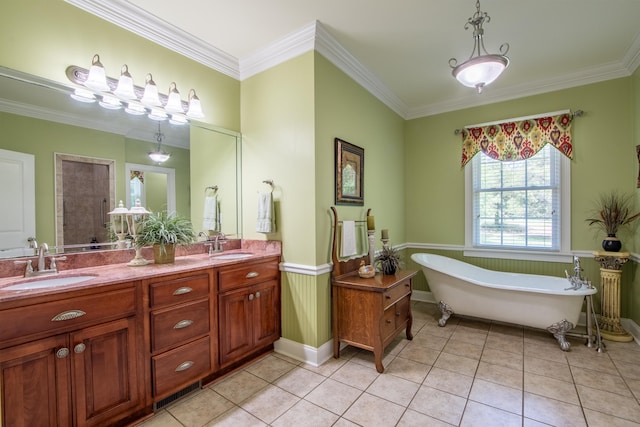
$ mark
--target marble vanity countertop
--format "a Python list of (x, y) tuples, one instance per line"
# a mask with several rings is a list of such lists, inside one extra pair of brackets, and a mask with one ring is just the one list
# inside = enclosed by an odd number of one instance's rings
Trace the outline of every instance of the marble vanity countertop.
[[(61, 271), (56, 274), (37, 276), (27, 278), (19, 276), (0, 278), (0, 304), (27, 298), (105, 286), (116, 283), (120, 283), (145, 279), (166, 275), (191, 271), (209, 267), (217, 267), (250, 262), (281, 255), (281, 249), (280, 242), (260, 241), (244, 241), (241, 248), (229, 250), (211, 256), (206, 253), (192, 254), (181, 256), (176, 256), (175, 262), (170, 264), (154, 264), (152, 260), (148, 265), (132, 267), (124, 263), (91, 266)], [(14, 285), (43, 280), (72, 277), (78, 276), (96, 276), (78, 283), (31, 289), (5, 289)], [(249, 254), (243, 258), (232, 258), (218, 257), (219, 255), (242, 254)]]

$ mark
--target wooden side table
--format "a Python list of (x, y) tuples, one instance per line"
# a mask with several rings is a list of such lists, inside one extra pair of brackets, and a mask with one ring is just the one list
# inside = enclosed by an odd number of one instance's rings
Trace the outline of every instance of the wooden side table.
[(407, 339), (411, 340), (413, 336), (411, 332), (412, 320), (411, 304), (410, 300), (412, 292), (412, 279), (417, 272), (409, 270), (402, 270), (393, 275), (383, 275), (379, 272), (372, 278), (360, 278), (356, 272), (333, 278), (332, 285), (333, 311), (332, 315), (333, 325), (334, 357), (339, 359), (340, 349), (340, 341), (366, 350), (373, 351), (376, 369), (381, 374), (384, 370), (382, 360), (384, 349), (399, 333), (405, 330)]
[(628, 260), (630, 255), (628, 252), (616, 252), (596, 251), (593, 258), (602, 265), (600, 269), (601, 283), (601, 314), (599, 322), (602, 337), (611, 341), (628, 342), (633, 340), (632, 335), (625, 331), (620, 323), (620, 290), (622, 267)]

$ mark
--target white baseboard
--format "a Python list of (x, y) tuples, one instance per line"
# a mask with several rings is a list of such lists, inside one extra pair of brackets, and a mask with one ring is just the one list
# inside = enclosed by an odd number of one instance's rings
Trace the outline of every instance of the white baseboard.
[(333, 356), (333, 340), (329, 340), (318, 348), (307, 345), (290, 340), (281, 337), (279, 340), (274, 343), (274, 351), (292, 358), (309, 364), (317, 368)]

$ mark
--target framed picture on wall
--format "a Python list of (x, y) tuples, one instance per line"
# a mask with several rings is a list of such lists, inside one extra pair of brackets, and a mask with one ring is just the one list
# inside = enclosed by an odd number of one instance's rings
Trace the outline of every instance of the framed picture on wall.
[(363, 187), (364, 179), (364, 149), (335, 137), (335, 183), (336, 187), (335, 194), (335, 203), (338, 205), (364, 205), (364, 191)]

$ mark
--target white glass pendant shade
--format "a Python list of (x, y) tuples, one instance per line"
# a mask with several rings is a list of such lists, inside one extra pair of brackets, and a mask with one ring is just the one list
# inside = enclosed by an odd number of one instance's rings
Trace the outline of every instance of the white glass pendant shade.
[(142, 106), (134, 103), (129, 103), (125, 109), (125, 112), (132, 115), (142, 115), (146, 113), (146, 109)]
[(178, 91), (175, 82), (172, 82), (169, 88), (168, 100), (164, 110), (169, 113), (184, 113), (182, 106), (182, 102)]
[(189, 93), (189, 99), (188, 97), (189, 105), (187, 115), (188, 117), (197, 118), (203, 118), (204, 116), (199, 98), (196, 95), (195, 90), (191, 89)]
[(109, 91), (110, 87), (108, 86), (106, 78), (106, 74), (103, 66), (100, 61), (99, 55), (95, 54), (92, 61), (88, 76), (84, 84), (88, 88), (98, 91)]
[(162, 163), (166, 161), (170, 158), (170, 154), (166, 152), (162, 151), (153, 151), (148, 153), (149, 158), (153, 161), (157, 163)]
[(86, 103), (92, 103), (96, 102), (96, 98), (94, 94), (90, 91), (80, 88), (78, 88), (74, 90), (74, 91), (70, 96), (75, 100)]
[(125, 63), (121, 69), (121, 73), (116, 90), (113, 93), (122, 99), (128, 100), (137, 99), (134, 89), (133, 79), (128, 71), (128, 67)]
[(453, 76), (463, 85), (469, 87), (475, 87), (480, 93), (484, 86), (488, 85), (497, 79), (509, 64), (509, 59), (505, 56), (494, 54), (475, 57), (455, 67), (452, 71)]
[(147, 74), (145, 81), (145, 87), (143, 96), (140, 101), (144, 104), (152, 106), (158, 107), (162, 105), (159, 97), (159, 93), (156, 85), (152, 78), (152, 74)]
[(105, 95), (101, 101), (99, 101), (99, 105), (104, 108), (114, 110), (119, 109), (123, 106), (122, 105), (118, 98), (109, 95)]

